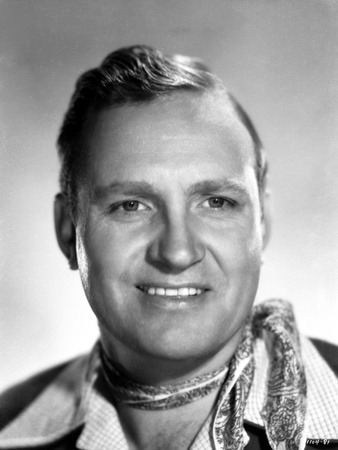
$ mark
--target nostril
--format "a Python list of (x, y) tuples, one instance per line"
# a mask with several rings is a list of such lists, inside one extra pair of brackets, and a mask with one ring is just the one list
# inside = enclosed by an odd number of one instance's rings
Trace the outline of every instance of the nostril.
[(164, 224), (160, 234), (153, 239), (148, 249), (148, 254), (149, 262), (164, 271), (173, 273), (183, 271), (204, 258), (205, 251), (203, 246), (196, 234), (188, 226), (186, 221), (178, 219), (176, 220), (172, 219), (171, 222)]

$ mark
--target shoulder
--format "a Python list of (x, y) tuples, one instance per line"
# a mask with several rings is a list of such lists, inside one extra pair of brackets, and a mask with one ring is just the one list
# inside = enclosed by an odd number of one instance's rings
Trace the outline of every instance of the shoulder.
[(310, 341), (313, 343), (317, 350), (338, 378), (338, 346), (336, 345), (320, 339), (314, 338), (310, 338)]
[(66, 411), (66, 408), (74, 410), (78, 404), (81, 397), (82, 389), (88, 366), (90, 355), (82, 355), (73, 359), (43, 371), (5, 390), (0, 396), (0, 440), (2, 435), (1, 431), (10, 424), (17, 421), (15, 419), (27, 415), (27, 412), (39, 412), (41, 409), (41, 415), (48, 414), (54, 409), (53, 415), (57, 409)]
[(7, 389), (0, 394), (0, 402), (1, 406), (0, 413), (0, 430), (3, 428), (33, 402), (45, 388), (53, 382), (58, 376), (72, 361), (68, 361), (43, 371)]
[(89, 378), (95, 375), (96, 363), (94, 347), (93, 351), (86, 355), (81, 356), (42, 372), (8, 389), (0, 395), (0, 449), (37, 448), (70, 448), (84, 423), (84, 404), (89, 383)]

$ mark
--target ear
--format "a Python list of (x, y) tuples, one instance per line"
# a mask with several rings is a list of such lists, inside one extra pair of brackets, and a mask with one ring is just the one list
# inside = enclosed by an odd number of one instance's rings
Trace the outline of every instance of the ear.
[(271, 233), (271, 217), (270, 196), (270, 192), (269, 190), (265, 190), (262, 196), (261, 203), (261, 219), (262, 229), (263, 247), (264, 250), (267, 245), (269, 241)]
[(65, 198), (63, 194), (57, 194), (55, 198), (54, 205), (54, 215), (55, 229), (58, 243), (61, 250), (68, 260), (70, 268), (74, 270), (78, 269), (77, 257), (76, 252), (76, 235), (75, 228), (73, 220), (68, 203)]

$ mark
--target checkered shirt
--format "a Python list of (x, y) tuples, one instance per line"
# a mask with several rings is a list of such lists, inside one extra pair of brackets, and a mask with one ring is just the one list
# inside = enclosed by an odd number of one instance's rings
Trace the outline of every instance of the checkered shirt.
[[(338, 381), (335, 375), (320, 355), (310, 340), (302, 337), (302, 352), (306, 372), (308, 392), (308, 412), (306, 422), (308, 439), (316, 439), (320, 438), (333, 439), (338, 439)], [(125, 450), (129, 449), (117, 412), (113, 405), (108, 401), (94, 388), (92, 383), (87, 393), (87, 397), (84, 428), (77, 442), (77, 446), (82, 450)], [(254, 347), (255, 374), (252, 386), (245, 409), (245, 419), (253, 423), (264, 426), (260, 413), (263, 407), (268, 368), (268, 357), (263, 340), (258, 339)], [(192, 444), (189, 450), (211, 450), (215, 448), (213, 440), (213, 420), (212, 413), (207, 419)]]

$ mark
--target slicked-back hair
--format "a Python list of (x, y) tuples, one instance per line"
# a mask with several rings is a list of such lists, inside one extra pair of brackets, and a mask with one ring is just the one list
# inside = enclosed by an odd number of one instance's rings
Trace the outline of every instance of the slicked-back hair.
[(134, 104), (148, 102), (160, 97), (179, 91), (204, 92), (218, 88), (223, 90), (239, 119), (247, 129), (253, 141), (256, 161), (256, 174), (260, 194), (264, 188), (265, 179), (267, 170), (267, 164), (261, 141), (249, 117), (233, 96), (228, 93), (218, 78), (212, 74), (206, 65), (199, 59), (179, 55), (167, 56), (148, 46), (138, 45), (120, 49), (108, 55), (98, 67), (87, 71), (79, 77), (67, 111), (63, 121), (57, 143), (61, 163), (60, 180), (61, 192), (68, 201), (73, 215), (75, 216), (78, 190), (81, 176), (84, 172), (86, 163), (86, 151), (81, 144), (81, 135), (85, 124), (91, 114), (106, 108), (127, 104)]

